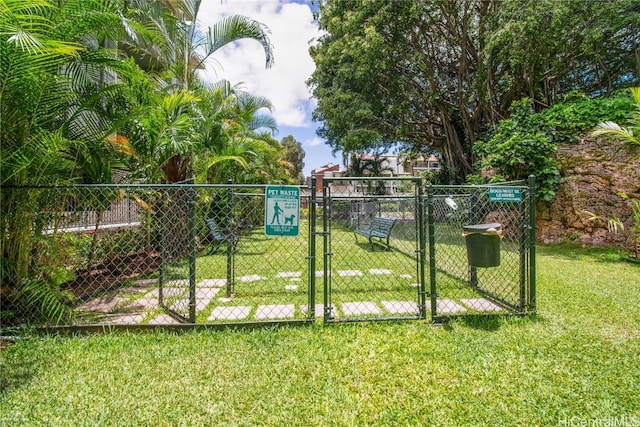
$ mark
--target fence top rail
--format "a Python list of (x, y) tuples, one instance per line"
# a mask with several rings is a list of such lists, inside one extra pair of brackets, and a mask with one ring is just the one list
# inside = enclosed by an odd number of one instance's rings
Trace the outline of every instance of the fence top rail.
[(366, 201), (370, 202), (383, 201), (394, 201), (413, 200), (417, 195), (413, 193), (402, 194), (386, 195), (372, 195), (350, 194), (339, 194), (331, 194), (330, 198), (334, 200), (338, 200), (357, 201), (362, 202)]
[(472, 184), (450, 185), (430, 185), (428, 187), (436, 190), (441, 189), (477, 189), (481, 188), (485, 189), (489, 188), (510, 186), (514, 187), (525, 188), (529, 188), (526, 182), (522, 180), (517, 181), (501, 182), (497, 183), (483, 184)]
[[(229, 189), (245, 189), (249, 188), (258, 189), (263, 189), (269, 186), (278, 186), (281, 184), (193, 184), (183, 183), (161, 184), (140, 184), (125, 183), (121, 184), (63, 184), (41, 185), (0, 185), (0, 189), (75, 189), (94, 188), (117, 189), (161, 189), (190, 188), (197, 189), (206, 188)], [(310, 188), (305, 185), (294, 185), (302, 190), (306, 190)], [(282, 184), (282, 186), (290, 186), (288, 185)]]
[(375, 176), (371, 177), (323, 177), (323, 184), (325, 185), (331, 182), (336, 181), (393, 181), (411, 181), (418, 182), (422, 181), (423, 177), (409, 176)]

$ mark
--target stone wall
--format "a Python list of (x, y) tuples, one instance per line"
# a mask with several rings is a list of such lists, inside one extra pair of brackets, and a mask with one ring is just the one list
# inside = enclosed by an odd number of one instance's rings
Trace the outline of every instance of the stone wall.
[[(609, 138), (582, 139), (581, 144), (565, 144), (558, 146), (557, 156), (562, 180), (554, 200), (550, 203), (539, 203), (537, 207), (537, 232), (538, 240), (545, 243), (572, 241), (592, 246), (614, 246), (627, 248), (631, 247), (632, 240), (629, 228), (634, 223), (630, 203), (617, 195), (620, 191), (635, 199), (640, 198), (640, 147), (631, 145)], [(607, 219), (616, 215), (625, 224), (625, 230), (614, 233), (607, 231)], [(587, 212), (591, 212), (602, 218), (594, 220)]]

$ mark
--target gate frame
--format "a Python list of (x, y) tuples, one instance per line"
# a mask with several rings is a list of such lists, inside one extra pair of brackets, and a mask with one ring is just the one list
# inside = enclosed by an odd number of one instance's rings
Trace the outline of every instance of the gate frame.
[[(536, 226), (535, 204), (536, 198), (536, 177), (532, 173), (526, 181), (522, 180), (482, 185), (427, 185), (428, 232), (430, 252), (429, 263), (431, 290), (431, 315), (433, 324), (441, 324), (452, 318), (467, 316), (463, 314), (442, 316), (437, 314), (438, 285), (437, 287), (436, 268), (435, 225), (433, 205), (434, 193), (436, 189), (486, 188), (512, 186), (527, 190), (527, 198), (520, 203), (518, 208), (522, 213), (526, 213), (527, 221), (519, 222), (519, 260), (519, 289), (520, 307), (514, 307), (505, 302), (499, 302), (504, 308), (508, 307), (514, 311), (508, 314), (527, 315), (536, 313), (536, 275), (535, 260)], [(477, 268), (470, 266), (471, 282)], [(526, 244), (527, 238), (529, 242), (528, 248)]]
[[(407, 320), (416, 320), (412, 317), (353, 319), (334, 319), (331, 315), (331, 282), (332, 278), (331, 259), (332, 254), (330, 237), (330, 183), (344, 181), (411, 181), (416, 183), (418, 190), (414, 193), (416, 212), (417, 230), (417, 264), (418, 296), (417, 300), (419, 312), (418, 318), (426, 319), (426, 296), (429, 295), (431, 320), (435, 324), (440, 324), (449, 319), (462, 316), (470, 316), (466, 314), (441, 316), (437, 312), (438, 288), (436, 273), (437, 265), (433, 201), (436, 189), (448, 188), (457, 189), (468, 188), (487, 189), (493, 187), (501, 187), (507, 185), (516, 186), (527, 191), (527, 198), (517, 207), (525, 217), (519, 224), (519, 280), (517, 284), (520, 302), (520, 308), (504, 302), (498, 303), (504, 308), (511, 311), (504, 314), (528, 315), (536, 313), (536, 292), (535, 247), (536, 241), (535, 194), (536, 186), (535, 175), (530, 175), (527, 181), (523, 180), (484, 185), (453, 185), (449, 186), (427, 185), (426, 198), (423, 192), (424, 177), (324, 177), (323, 182), (322, 204), (323, 208), (322, 217), (323, 221), (321, 234), (324, 242), (324, 260), (323, 289), (324, 323), (352, 322), (358, 321)], [(428, 265), (429, 269), (429, 290), (427, 294), (425, 279), (426, 253), (429, 249)], [(470, 267), (470, 273), (474, 275), (476, 267)], [(312, 181), (315, 189), (315, 176)], [(427, 212), (425, 221), (425, 207)]]
[[(323, 228), (319, 234), (323, 235), (324, 261), (323, 288), (324, 324), (351, 322), (374, 321), (421, 320), (427, 319), (426, 300), (427, 293), (425, 286), (425, 259), (426, 255), (425, 238), (423, 183), (424, 178), (415, 176), (399, 177), (382, 176), (384, 177), (323, 177), (323, 186), (322, 202), (323, 210), (322, 214)], [(393, 316), (374, 318), (356, 318), (336, 319), (331, 316), (333, 309), (331, 302), (332, 271), (331, 266), (332, 252), (331, 247), (330, 216), (331, 210), (328, 201), (331, 197), (329, 189), (330, 183), (342, 181), (352, 182), (389, 181), (400, 181), (411, 182), (415, 185), (413, 195), (409, 196), (400, 195), (401, 197), (414, 200), (416, 228), (415, 258), (416, 262), (416, 281), (418, 282), (417, 293), (415, 300), (419, 313), (415, 316)], [(381, 197), (393, 198), (393, 196), (381, 195)]]

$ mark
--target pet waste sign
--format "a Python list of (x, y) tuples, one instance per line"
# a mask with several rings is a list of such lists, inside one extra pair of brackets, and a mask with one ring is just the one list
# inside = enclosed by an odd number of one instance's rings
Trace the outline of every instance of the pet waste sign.
[(297, 236), (299, 232), (300, 202), (300, 191), (299, 187), (293, 186), (267, 186), (265, 192), (265, 234), (268, 236)]

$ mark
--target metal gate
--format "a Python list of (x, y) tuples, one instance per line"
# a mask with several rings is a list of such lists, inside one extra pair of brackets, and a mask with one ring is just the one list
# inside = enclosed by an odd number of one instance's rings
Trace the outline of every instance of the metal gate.
[(435, 323), (452, 316), (479, 314), (512, 313), (524, 314), (535, 310), (535, 252), (534, 183), (533, 178), (528, 186), (522, 181), (488, 186), (428, 186), (425, 195), (420, 178), (341, 178), (324, 178), (322, 200), (323, 270), (323, 306), (325, 322), (408, 319), (426, 319), (428, 315)]
[[(283, 236), (274, 236), (265, 234), (265, 225), (272, 221), (265, 213), (266, 185), (234, 185), (230, 184), (223, 186), (203, 186), (198, 188), (198, 211), (196, 215), (196, 228), (203, 242), (196, 266), (198, 281), (196, 288), (203, 308), (196, 313), (195, 322), (208, 324), (241, 323), (307, 322), (313, 320), (315, 268), (312, 261), (314, 248), (311, 243), (314, 237), (309, 212), (314, 215), (315, 209), (310, 202), (311, 193), (303, 187), (299, 187), (302, 209), (283, 213), (278, 220), (285, 224), (296, 224), (298, 231), (295, 235)], [(269, 188), (292, 188), (279, 186)], [(218, 233), (218, 239), (212, 238)]]
[(449, 316), (474, 314), (511, 313), (524, 314), (535, 310), (535, 208), (534, 204), (535, 182), (532, 176), (528, 186), (522, 181), (486, 186), (429, 186), (427, 191), (429, 274), (432, 319), (437, 322)]
[(427, 316), (425, 273), (424, 225), (421, 188), (421, 180), (417, 178), (350, 178), (325, 178), (323, 184), (322, 211), (322, 223), (324, 250), (323, 288), (324, 292), (324, 322), (405, 319), (421, 319)]

